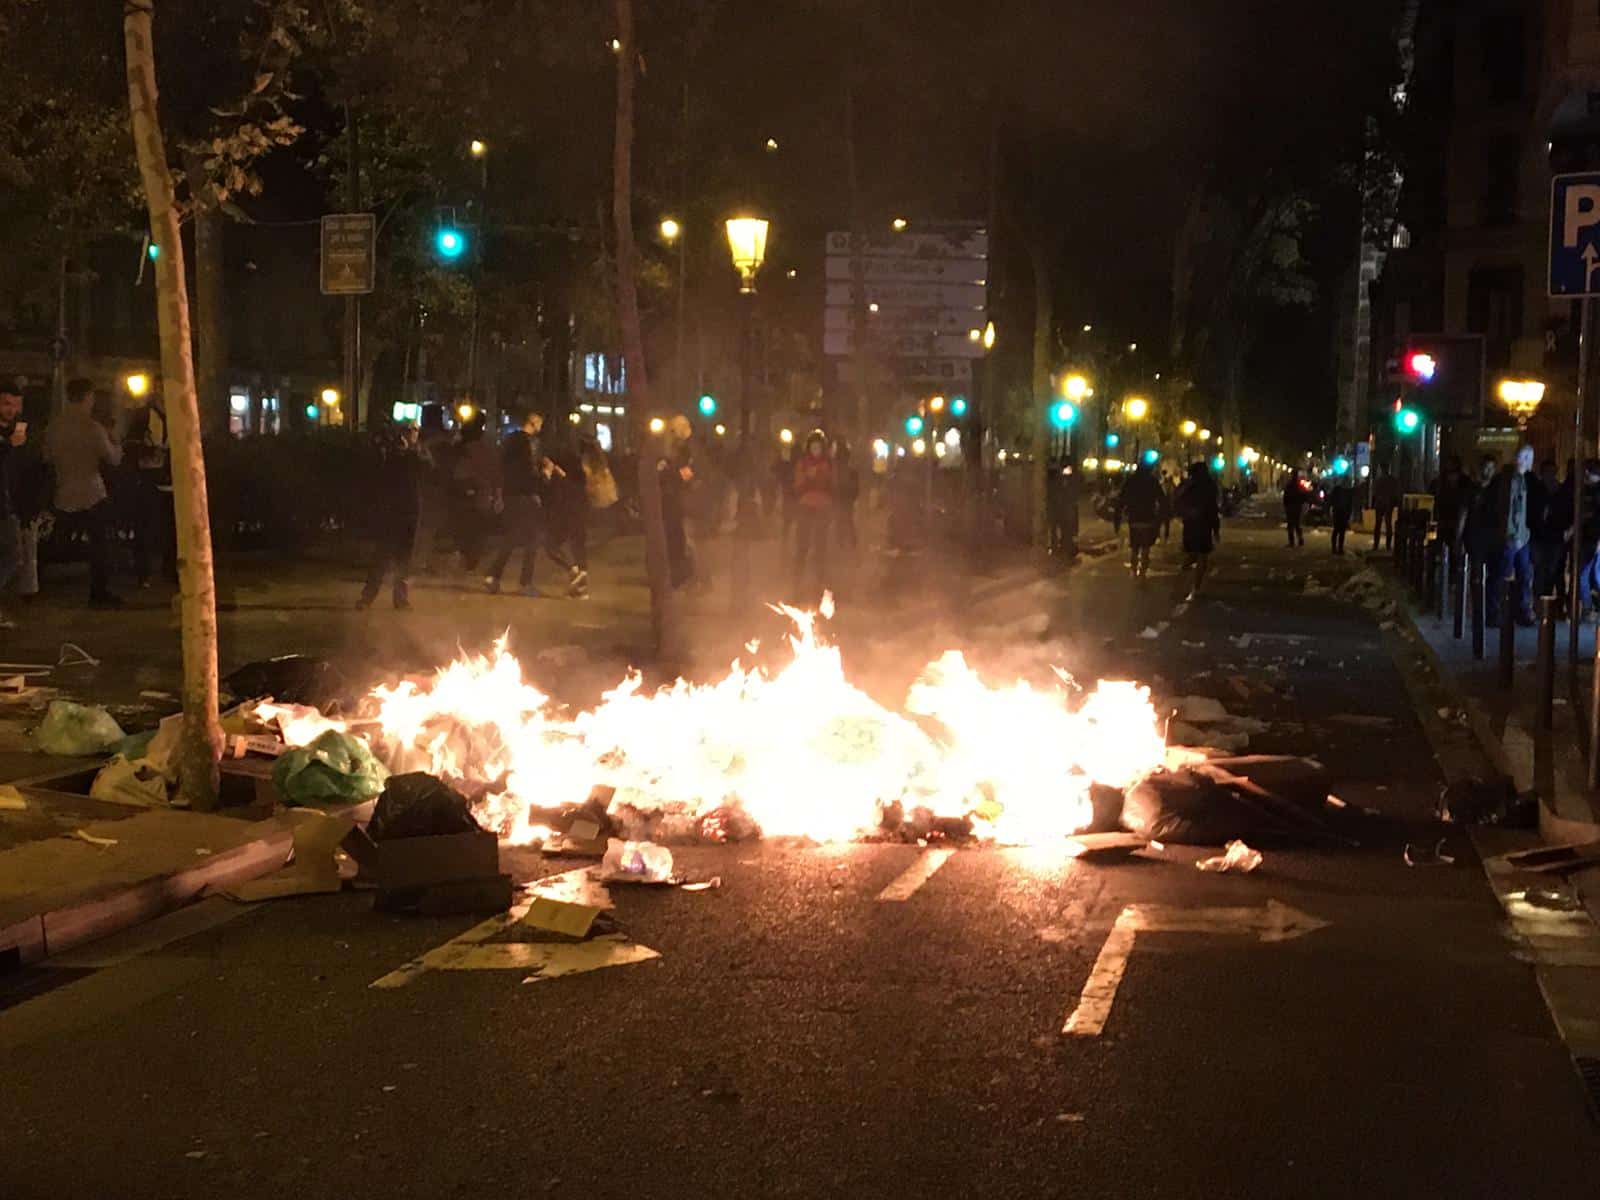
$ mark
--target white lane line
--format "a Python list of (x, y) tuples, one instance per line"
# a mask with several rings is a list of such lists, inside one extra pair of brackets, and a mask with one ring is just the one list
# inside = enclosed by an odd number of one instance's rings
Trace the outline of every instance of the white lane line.
[(1127, 907), (1119, 916), (1099, 953), (1076, 1006), (1068, 1015), (1061, 1031), (1063, 1035), (1082, 1036), (1100, 1036), (1109, 1016), (1136, 938), (1137, 924), (1125, 919), (1133, 910)]
[(876, 899), (880, 901), (897, 902), (906, 900), (937, 872), (954, 853), (953, 848), (927, 849), (907, 869), (880, 892)]

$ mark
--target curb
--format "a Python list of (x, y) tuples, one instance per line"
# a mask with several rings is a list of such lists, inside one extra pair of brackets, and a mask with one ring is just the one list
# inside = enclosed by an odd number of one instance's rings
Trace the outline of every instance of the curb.
[(273, 829), (260, 837), (215, 854), (189, 867), (107, 890), (25, 918), (0, 929), (0, 967), (29, 965), (186, 905), (209, 887), (229, 887), (258, 877), (282, 866), (292, 847), (292, 831), (275, 823)]

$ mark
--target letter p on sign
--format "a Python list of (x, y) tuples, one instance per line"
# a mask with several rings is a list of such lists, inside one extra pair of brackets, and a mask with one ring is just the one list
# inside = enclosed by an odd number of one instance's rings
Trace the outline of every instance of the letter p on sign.
[(1577, 248), (1583, 230), (1600, 223), (1600, 186), (1590, 185), (1575, 185), (1566, 189), (1565, 198), (1563, 233), (1563, 245), (1567, 248)]

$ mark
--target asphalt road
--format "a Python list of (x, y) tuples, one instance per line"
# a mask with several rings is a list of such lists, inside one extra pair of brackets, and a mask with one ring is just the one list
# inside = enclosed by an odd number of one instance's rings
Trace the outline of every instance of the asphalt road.
[[(1038, 654), (1041, 638), (1077, 672), (1127, 675), (1218, 698), (1271, 724), (1250, 749), (1316, 754), (1343, 800), (1382, 811), (1360, 849), (1273, 849), (1251, 876), (1204, 875), (1190, 864), (1209, 851), (1177, 846), (1110, 866), (1026, 850), (959, 849), (937, 867), (917, 845), (740, 845), (678, 850), (685, 874), (722, 879), (714, 891), (613, 887), (616, 930), (659, 958), (531, 983), (515, 949), (477, 954), (476, 969), (421, 969), (396, 988), (372, 984), (472, 927), (474, 920), (377, 915), (364, 893), (291, 899), (245, 909), (215, 899), (0, 986), (0, 1196), (643, 1196), (1590, 1197), (1600, 1194), (1600, 1139), (1528, 967), (1516, 958), (1466, 836), (1426, 824), (1440, 776), (1381, 631), (1366, 613), (1302, 591), (1307, 568), (1336, 579), (1323, 539), (1291, 554), (1268, 529), (1230, 526), (1211, 588), (1178, 616), (1171, 551), (1157, 552), (1157, 577), (1135, 585), (1110, 557), (1080, 566), (1065, 598), (1048, 586), (996, 603), (986, 631), (964, 612), (979, 659)], [(1097, 1037), (1061, 1033), (1097, 966), (1125, 908), (1121, 979)], [(1407, 868), (1402, 846), (1443, 836), (1454, 866)], [(509, 850), (504, 858), (526, 879), (582, 865)], [(844, 649), (886, 669), (894, 638)], [(893, 883), (927, 875), (899, 901), (879, 898)]]

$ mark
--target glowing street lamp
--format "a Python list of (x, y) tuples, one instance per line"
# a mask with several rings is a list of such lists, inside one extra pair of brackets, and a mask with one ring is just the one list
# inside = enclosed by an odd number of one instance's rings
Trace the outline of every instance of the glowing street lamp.
[(136, 372), (126, 376), (124, 382), (126, 389), (131, 396), (141, 398), (148, 394), (150, 387), (150, 378), (146, 373)]
[(1546, 388), (1545, 383), (1535, 380), (1523, 380), (1507, 379), (1500, 382), (1497, 388), (1497, 394), (1502, 403), (1518, 421), (1519, 429), (1526, 429), (1529, 420), (1542, 401)]
[(982, 337), (982, 343), (986, 351), (992, 349), (995, 344), (996, 338), (994, 322), (990, 321), (985, 326)]
[(903, 232), (907, 227), (908, 223), (906, 219), (902, 217), (895, 217), (891, 223), (892, 227), (895, 232)]
[(779, 434), (779, 439), (782, 444), (787, 445), (792, 445), (795, 439), (794, 430), (787, 428), (783, 428)]
[(682, 230), (681, 224), (675, 219), (671, 217), (665, 217), (659, 222), (658, 231), (663, 241), (670, 243), (675, 242), (681, 234)]
[(740, 275), (742, 293), (754, 293), (756, 275), (764, 261), (769, 224), (765, 219), (750, 217), (729, 218), (726, 222), (726, 232), (733, 264)]
[(1137, 422), (1143, 420), (1149, 413), (1149, 402), (1142, 397), (1135, 396), (1130, 398), (1125, 402), (1124, 411), (1129, 420)]
[(1180, 425), (1180, 432), (1186, 438), (1194, 437), (1198, 431), (1198, 427), (1196, 422), (1192, 420), (1185, 420)]
[(1063, 381), (1062, 392), (1069, 400), (1080, 402), (1092, 394), (1092, 389), (1087, 378), (1080, 374), (1071, 374)]
[(660, 434), (664, 432), (666, 425), (664, 418), (658, 416), (651, 418), (648, 424), (649, 432), (653, 434)]
[(487, 146), (485, 142), (480, 139), (473, 138), (469, 144), (469, 153), (474, 158), (483, 158), (487, 152)]
[(1203, 441), (1209, 441), (1212, 436), (1211, 430), (1207, 428), (1201, 428), (1198, 432), (1199, 439)]
[(337, 407), (340, 402), (340, 392), (335, 388), (331, 387), (327, 387), (321, 390), (320, 395), (321, 402), (328, 407)]

